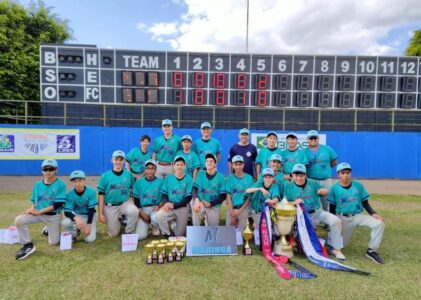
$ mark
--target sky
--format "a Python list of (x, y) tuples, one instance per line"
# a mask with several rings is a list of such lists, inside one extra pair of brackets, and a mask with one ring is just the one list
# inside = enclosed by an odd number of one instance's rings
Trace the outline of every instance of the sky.
[[(47, 7), (60, 18), (65, 19), (72, 30), (73, 39), (67, 43), (78, 44), (92, 44), (102, 48), (132, 49), (139, 50), (167, 50), (213, 52), (231, 52), (242, 53), (247, 52), (246, 42), (247, 22), (247, 0), (78, 0), (43, 0)], [(248, 52), (253, 53), (288, 54), (374, 55), (403, 55), (414, 30), (421, 29), (421, 0), (249, 0)], [(26, 7), (31, 0), (19, 0)]]

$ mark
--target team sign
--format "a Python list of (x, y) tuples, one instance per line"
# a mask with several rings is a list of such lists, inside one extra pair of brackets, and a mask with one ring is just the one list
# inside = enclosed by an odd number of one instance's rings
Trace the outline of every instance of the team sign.
[(41, 101), (89, 103), (138, 104), (212, 106), (225, 106), (303, 108), (360, 108), (421, 109), (420, 60), (416, 57), (330, 56), (298, 55), (277, 55), (143, 51), (108, 49), (101, 49), (91, 46), (42, 45), (40, 49)]

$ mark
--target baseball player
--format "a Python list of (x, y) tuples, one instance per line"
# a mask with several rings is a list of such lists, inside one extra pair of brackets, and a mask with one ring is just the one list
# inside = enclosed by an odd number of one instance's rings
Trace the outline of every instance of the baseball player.
[(155, 139), (153, 145), (152, 150), (153, 152), (152, 159), (157, 161), (157, 171), (156, 176), (163, 179), (168, 175), (173, 172), (173, 168), (172, 163), (177, 152), (177, 151), (181, 149), (181, 141), (179, 136), (173, 135), (173, 125), (171, 120), (167, 119), (162, 121), (162, 127), (163, 135)]
[(295, 164), (299, 164), (308, 165), (307, 157), (303, 150), (298, 148), (298, 140), (297, 135), (293, 132), (289, 132), (286, 137), (287, 147), (288, 148), (282, 151), (281, 157), (282, 155), (285, 176), (283, 177), (287, 180), (291, 180), (291, 176), (292, 170)]
[(244, 229), (246, 225), (247, 221), (248, 213), (248, 209), (250, 202), (250, 197), (245, 192), (247, 188), (251, 187), (254, 183), (253, 177), (243, 171), (245, 163), (243, 157), (239, 155), (237, 155), (232, 158), (232, 164), (234, 171), (226, 180), (226, 196), (228, 209), (226, 215), (226, 226), (236, 226), (237, 228)]
[(137, 180), (146, 174), (144, 174), (145, 164), (146, 161), (151, 159), (153, 157), (149, 151), (149, 146), (152, 139), (147, 135), (143, 135), (140, 140), (140, 148), (136, 147), (129, 151), (126, 157), (126, 169), (132, 173)]
[(253, 220), (256, 225), (260, 224), (261, 214), (263, 208), (265, 203), (267, 203), (273, 207), (280, 200), (279, 189), (277, 184), (274, 179), (274, 171), (270, 168), (266, 168), (262, 170), (261, 175), (264, 181), (258, 181), (251, 187), (245, 190), (247, 194), (252, 194), (251, 199), (252, 214)]
[(171, 226), (175, 235), (178, 236), (185, 236), (189, 211), (189, 204), (192, 198), (193, 179), (185, 173), (186, 164), (184, 158), (180, 156), (176, 156), (174, 160), (174, 173), (167, 176), (162, 187), (162, 206), (157, 213), (157, 217), (160, 228), (163, 235), (167, 236), (171, 235), (169, 224), (170, 222), (175, 226)]
[(228, 166), (229, 174), (233, 173), (233, 167), (232, 158), (237, 155), (243, 156), (244, 162), (244, 172), (250, 175), (255, 179), (257, 179), (257, 175), (255, 172), (255, 162), (257, 155), (257, 149), (255, 145), (251, 144), (249, 140), (250, 136), (250, 131), (246, 128), (244, 128), (239, 131), (239, 142), (233, 145), (229, 151), (228, 162)]
[(64, 207), (64, 211), (65, 217), (61, 223), (65, 231), (71, 232), (74, 239), (77, 239), (78, 233), (82, 233), (85, 242), (90, 243), (96, 241), (96, 223), (95, 216), (97, 201), (96, 191), (91, 187), (85, 185), (86, 177), (85, 173), (79, 169), (70, 173), (70, 180), (73, 184), (74, 188), (67, 193), (67, 201)]
[[(319, 133), (315, 130), (310, 130), (307, 134), (307, 140), (309, 145), (304, 151), (307, 157), (309, 164), (307, 167), (308, 178), (312, 179), (318, 182), (321, 186), (329, 191), (331, 187), (332, 183), (331, 175), (332, 171), (332, 167), (336, 166), (337, 162), (337, 155), (333, 149), (327, 145), (323, 145), (319, 144)], [(327, 211), (328, 207), (327, 196), (321, 196), (321, 201), (323, 210)]]
[(261, 175), (261, 171), (266, 168), (269, 168), (270, 166), (269, 164), (270, 158), (273, 154), (277, 154), (281, 155), (281, 151), (278, 147), (278, 137), (276, 132), (271, 131), (267, 134), (266, 138), (268, 145), (264, 148), (260, 150), (257, 156), (256, 161), (256, 173)]
[(157, 212), (161, 202), (162, 194), (161, 190), (163, 183), (162, 179), (156, 177), (157, 163), (153, 160), (149, 160), (145, 162), (145, 176), (135, 182), (131, 195), (133, 198), (135, 204), (139, 211), (139, 219), (136, 226), (136, 232), (139, 236), (139, 240), (147, 239), (149, 223), (152, 225), (152, 235), (157, 236), (159, 235), (159, 227), (157, 219)]
[(338, 259), (345, 260), (345, 257), (340, 250), (343, 248), (343, 240), (341, 234), (341, 222), (339, 218), (333, 214), (325, 211), (321, 208), (320, 196), (327, 194), (327, 189), (321, 187), (319, 183), (311, 179), (308, 179), (306, 175), (306, 167), (302, 164), (295, 164), (292, 170), (292, 182), (284, 181), (284, 192), (286, 199), (296, 205), (303, 203), (308, 214), (310, 215), (313, 226), (316, 226), (321, 223), (328, 225), (330, 228), (327, 241), (328, 245), (328, 250)]
[(205, 163), (205, 154), (212, 153), (216, 158), (219, 162), (222, 149), (220, 142), (216, 139), (211, 137), (212, 131), (212, 125), (208, 122), (203, 122), (201, 125), (201, 138), (196, 140), (193, 145), (192, 150), (198, 154), (200, 161), (200, 165), (203, 170), (207, 169), (206, 168)]
[[(283, 185), (284, 179), (284, 173), (281, 172), (282, 168), (282, 157), (278, 154), (273, 154), (270, 158), (269, 164), (271, 169), (274, 171), (274, 179), (279, 188), (279, 192), (280, 198), (283, 198), (283, 193), (284, 195), (283, 189), (284, 183)], [(259, 182), (263, 182), (263, 177), (259, 176), (258, 180)]]
[(15, 258), (19, 260), (24, 259), (35, 252), (36, 248), (32, 242), (29, 233), (28, 224), (42, 223), (46, 225), (49, 233), (48, 236), (50, 246), (51, 245), (59, 244), (60, 240), (61, 212), (66, 200), (66, 187), (64, 182), (56, 177), (58, 166), (57, 161), (53, 160), (44, 160), (41, 164), (43, 179), (35, 183), (30, 200), (31, 206), (22, 214), (16, 217), (15, 223), (19, 237), (19, 240), (22, 245)]
[[(352, 169), (350, 164), (346, 163), (341, 163), (336, 168), (338, 173), (339, 181), (333, 185), (328, 195), (328, 200), (330, 204), (330, 212), (339, 216), (342, 223), (342, 235), (344, 242), (344, 246), (348, 245), (354, 228), (357, 226), (361, 226), (370, 228), (371, 232), (366, 256), (378, 264), (384, 264), (384, 261), (377, 252), (381, 242), (385, 226), (385, 224), (382, 216), (375, 212), (368, 202), (370, 196), (363, 184), (358, 181), (351, 179), (351, 175)], [(369, 215), (363, 214), (363, 208), (366, 210)]]
[(186, 165), (186, 173), (190, 176), (195, 180), (196, 177), (199, 169), (200, 169), (200, 161), (198, 156), (195, 152), (191, 150), (192, 143), (192, 139), (190, 135), (184, 135), (181, 140), (182, 150), (179, 150), (176, 154), (176, 156), (181, 156), (185, 159)]
[(193, 194), (194, 204), (192, 210), (192, 220), (194, 226), (200, 226), (203, 217), (205, 219), (205, 224), (209, 226), (219, 226), (220, 210), (221, 203), (226, 199), (225, 176), (216, 170), (217, 159), (215, 155), (211, 153), (205, 155), (206, 172), (205, 170), (200, 170), (194, 183)]
[(108, 231), (111, 237), (115, 237), (119, 234), (121, 225), (118, 218), (124, 215), (127, 219), (127, 224), (125, 230), (126, 233), (134, 233), (138, 219), (138, 209), (129, 198), (130, 198), (130, 191), (135, 181), (133, 175), (128, 171), (123, 168), (125, 161), (125, 153), (119, 149), (113, 152), (111, 161), (113, 165), (113, 169), (102, 174), (97, 187), (98, 191), (98, 211), (99, 221), (102, 223), (106, 223)]

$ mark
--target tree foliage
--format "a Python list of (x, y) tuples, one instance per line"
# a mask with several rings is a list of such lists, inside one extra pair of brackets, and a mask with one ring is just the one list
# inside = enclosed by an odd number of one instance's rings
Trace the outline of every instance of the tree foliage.
[(27, 9), (15, 1), (7, 0), (0, 0), (0, 99), (33, 100), (39, 100), (39, 46), (43, 43), (62, 43), (71, 38), (71, 31), (66, 22), (51, 12), (51, 8), (45, 6), (44, 2), (32, 3)]
[(412, 37), (409, 45), (405, 52), (406, 55), (409, 56), (421, 56), (421, 30), (416, 30), (414, 33), (413, 37)]

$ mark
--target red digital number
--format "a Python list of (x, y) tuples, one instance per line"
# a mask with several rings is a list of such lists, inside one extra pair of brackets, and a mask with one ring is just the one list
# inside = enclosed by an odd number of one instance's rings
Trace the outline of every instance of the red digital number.
[(172, 75), (172, 87), (178, 88), (182, 88), (183, 86), (183, 73), (181, 72), (173, 72)]
[(202, 72), (197, 72), (199, 73), (194, 73), (193, 87), (198, 88), (204, 88), (205, 82), (205, 74)]
[(218, 105), (225, 105), (225, 91), (217, 90), (214, 95), (215, 95), (215, 104)]
[(245, 89), (247, 86), (247, 78), (246, 74), (242, 73), (238, 74), (237, 73), (236, 80), (236, 88), (239, 89)]
[(196, 105), (203, 105), (204, 103), (205, 96), (204, 94), (204, 90), (202, 89), (196, 89), (198, 90), (194, 90), (193, 99), (193, 103)]
[(257, 91), (257, 95), (256, 104), (258, 106), (267, 106), (267, 92), (263, 91), (259, 91), (258, 93)]
[(179, 89), (175, 90), (173, 90), (173, 103), (180, 104), (184, 103), (184, 95), (183, 90)]
[(213, 74), (213, 87), (219, 89), (223, 89), (225, 88), (226, 74), (222, 73), (217, 73)]
[(263, 74), (261, 75), (257, 75), (256, 78), (256, 87), (257, 89), (262, 90), (267, 89), (268, 75)]

